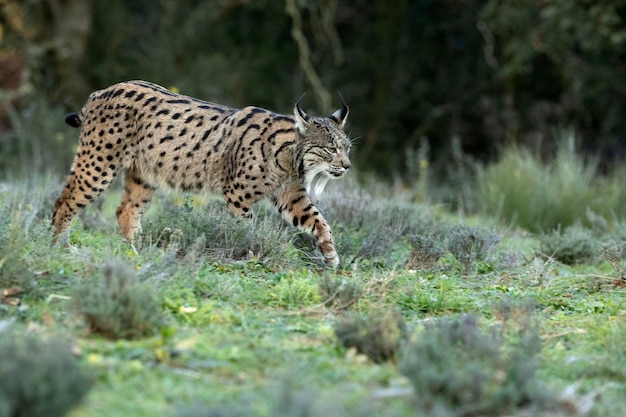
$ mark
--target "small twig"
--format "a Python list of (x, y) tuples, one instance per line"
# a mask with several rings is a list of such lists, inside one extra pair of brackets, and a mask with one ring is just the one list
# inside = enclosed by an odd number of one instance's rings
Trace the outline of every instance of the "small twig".
[(55, 299), (66, 300), (71, 300), (72, 298), (73, 297), (60, 295), (54, 294), (50, 294), (46, 299), (46, 303), (50, 303), (51, 301)]
[(587, 331), (583, 329), (577, 328), (575, 329), (574, 329), (562, 332), (556, 334), (550, 335), (541, 336), (542, 341), (543, 340), (547, 340), (551, 339), (558, 338), (569, 335), (570, 334), (587, 334)]

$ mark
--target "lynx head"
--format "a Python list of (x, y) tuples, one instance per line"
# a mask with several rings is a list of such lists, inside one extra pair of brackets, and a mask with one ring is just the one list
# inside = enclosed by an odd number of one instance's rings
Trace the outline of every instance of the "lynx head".
[(342, 107), (327, 117), (315, 117), (307, 115), (299, 106), (304, 94), (295, 105), (294, 109), (297, 141), (296, 164), (300, 174), (304, 179), (307, 192), (314, 200), (321, 193), (330, 178), (338, 178), (345, 174), (351, 166), (349, 156), (351, 141), (344, 131), (344, 127), (347, 120), (349, 109), (341, 96)]

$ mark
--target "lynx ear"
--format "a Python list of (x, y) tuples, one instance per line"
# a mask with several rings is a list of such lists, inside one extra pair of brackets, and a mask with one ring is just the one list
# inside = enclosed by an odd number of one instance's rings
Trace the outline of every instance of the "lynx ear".
[(339, 126), (343, 129), (346, 123), (348, 114), (349, 114), (349, 108), (345, 103), (344, 99), (341, 93), (339, 93), (339, 96), (342, 104), (342, 108), (337, 110), (333, 114), (329, 116), (329, 118), (336, 122)]
[(294, 113), (296, 121), (296, 126), (301, 134), (304, 134), (307, 130), (307, 129), (311, 127), (310, 118), (300, 107), (300, 103), (304, 97), (306, 93), (303, 93), (296, 103), (294, 109)]

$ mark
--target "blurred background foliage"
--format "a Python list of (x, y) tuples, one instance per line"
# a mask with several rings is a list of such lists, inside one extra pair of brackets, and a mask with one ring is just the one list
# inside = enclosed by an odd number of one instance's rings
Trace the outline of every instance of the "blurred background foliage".
[[(357, 168), (389, 178), (405, 178), (413, 173), (411, 156), (426, 148), (431, 167), (442, 174), (458, 150), (480, 161), (493, 161), (505, 145), (522, 145), (548, 152), (555, 149), (553, 131), (556, 126), (576, 133), (584, 151), (601, 155), (602, 164), (626, 153), (623, 139), (626, 135), (624, 111), (626, 52), (626, 0), (394, 0), (133, 0), (0, 0), (0, 152), (0, 163), (10, 164), (8, 156), (35, 154), (43, 149), (62, 155), (51, 161), (41, 161), (28, 168), (66, 171), (77, 134), (62, 126), (62, 113), (79, 109), (90, 92), (127, 79), (149, 80), (202, 99), (242, 107), (251, 103), (286, 114), (303, 90), (309, 93), (303, 105), (309, 113), (328, 113), (338, 106), (337, 90), (342, 92), (351, 108), (349, 131), (358, 138), (353, 154)], [(33, 137), (32, 143), (24, 143), (23, 137)]]

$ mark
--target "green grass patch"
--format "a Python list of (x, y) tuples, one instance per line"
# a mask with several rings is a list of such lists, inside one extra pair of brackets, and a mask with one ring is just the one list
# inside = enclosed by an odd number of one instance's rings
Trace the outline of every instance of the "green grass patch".
[[(323, 269), (316, 261), (314, 248), (262, 204), (254, 221), (232, 218), (222, 202), (205, 198), (159, 195), (145, 217), (142, 248), (135, 254), (117, 230), (114, 213), (120, 192), (105, 193), (100, 211), (91, 211), (73, 225), (71, 249), (51, 245), (49, 224), (56, 183), (40, 179), (24, 187), (11, 184), (0, 197), (0, 291), (0, 334), (8, 328), (20, 338), (30, 332), (74, 341), (66, 367), (95, 376), (82, 386), (82, 401), (66, 415), (73, 417), (122, 415), (211, 416), (369, 416), (572, 415), (584, 412), (591, 416), (618, 415), (626, 406), (624, 394), (626, 291), (623, 285), (623, 229), (617, 221), (585, 223), (534, 236), (519, 228), (498, 225), (491, 217), (461, 217), (434, 206), (415, 204), (404, 196), (374, 187), (363, 188), (355, 182), (345, 183), (351, 190), (343, 194), (334, 186), (319, 204), (332, 225), (342, 259), (339, 270)], [(68, 349), (56, 343), (25, 356), (36, 367)], [(36, 386), (73, 390), (49, 377), (32, 382)]]

